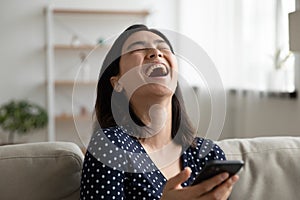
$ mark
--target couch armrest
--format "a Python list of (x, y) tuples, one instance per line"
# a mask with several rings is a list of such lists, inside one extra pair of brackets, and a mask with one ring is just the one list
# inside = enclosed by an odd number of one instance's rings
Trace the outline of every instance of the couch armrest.
[(234, 188), (230, 199), (233, 200), (237, 199), (242, 200), (262, 200), (266, 199), (279, 200), (289, 200), (300, 199), (300, 192), (299, 188), (300, 182), (300, 167), (299, 163), (300, 159), (300, 137), (260, 137), (262, 138), (244, 139), (230, 139), (217, 142), (217, 144), (221, 146), (226, 154), (227, 159), (241, 159), (245, 161), (245, 166), (240, 175), (240, 179)]
[(67, 142), (45, 142), (41, 143), (34, 143), (2, 146), (0, 146), (0, 172), (1, 176), (0, 181), (0, 199), (29, 199), (33, 200), (62, 199), (79, 199), (79, 195), (80, 179), (83, 159), (83, 155), (80, 149), (76, 144)]

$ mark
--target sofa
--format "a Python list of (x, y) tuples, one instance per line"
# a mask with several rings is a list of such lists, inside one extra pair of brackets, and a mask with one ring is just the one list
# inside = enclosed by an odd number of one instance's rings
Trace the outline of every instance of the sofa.
[(226, 154), (227, 159), (244, 159), (245, 165), (243, 169), (240, 173), (240, 179), (235, 186), (230, 199), (235, 200), (300, 200), (300, 137), (260, 137), (262, 138), (244, 139), (235, 139), (223, 140), (217, 143), (222, 147)]
[(79, 192), (81, 173), (83, 158), (83, 154), (80, 148), (75, 143), (61, 142), (44, 142), (40, 143), (33, 143), (12, 145), (0, 146), (0, 200), (68, 200), (79, 199)]
[[(84, 157), (82, 151), (76, 144), (68, 142), (45, 142), (41, 143), (35, 143), (1, 146), (0, 149), (0, 199), (3, 200), (68, 200), (79, 199), (80, 178), (83, 159)], [(233, 200), (295, 200), (300, 199), (300, 137), (260, 137), (262, 138), (242, 139), (229, 139), (216, 142), (224, 149), (227, 159), (242, 159), (245, 163), (243, 170), (239, 173), (240, 179), (234, 188), (230, 199)]]

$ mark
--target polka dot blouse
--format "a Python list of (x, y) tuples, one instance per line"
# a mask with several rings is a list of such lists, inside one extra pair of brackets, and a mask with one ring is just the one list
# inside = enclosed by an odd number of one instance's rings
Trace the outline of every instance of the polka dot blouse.
[[(128, 134), (126, 129), (122, 127), (113, 127), (104, 129), (95, 133), (92, 137), (85, 156), (82, 173), (80, 194), (81, 200), (100, 199), (106, 199), (108, 200), (115, 199), (119, 200), (124, 199), (146, 199), (153, 200), (161, 198), (163, 189), (167, 180), (150, 158), (138, 140)], [(205, 165), (210, 160), (225, 160), (224, 152), (215, 144), (211, 140), (195, 137), (196, 146), (184, 149), (180, 158), (183, 168), (189, 166), (192, 171), (190, 178), (181, 185), (184, 187), (190, 185)]]

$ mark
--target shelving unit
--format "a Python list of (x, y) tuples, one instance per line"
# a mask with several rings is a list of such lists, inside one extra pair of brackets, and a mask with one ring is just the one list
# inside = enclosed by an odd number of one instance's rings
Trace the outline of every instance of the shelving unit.
[(79, 120), (85, 120), (87, 121), (91, 119), (87, 116), (83, 116), (79, 115), (79, 116), (66, 115), (62, 115), (60, 116), (56, 116), (55, 119), (57, 121), (71, 121), (75, 118)]
[(54, 46), (54, 49), (57, 50), (92, 50), (97, 47), (94, 45), (81, 45), (75, 46), (62, 44), (58, 44)]
[(110, 15), (132, 15), (143, 16), (145, 17), (149, 15), (150, 13), (146, 10), (137, 11), (133, 10), (103, 10), (85, 9), (86, 10), (80, 9), (74, 9), (58, 8), (54, 8), (53, 11), (54, 14), (93, 14)]
[(78, 81), (75, 83), (74, 81), (68, 80), (59, 80), (54, 82), (55, 86), (74, 86), (74, 84), (83, 85), (92, 85), (92, 86), (97, 84), (97, 81), (87, 81), (89, 82), (82, 81)]
[[(75, 86), (79, 88), (82, 87), (82, 96), (89, 96), (85, 94), (86, 90), (91, 90), (95, 89), (97, 82), (97, 78), (94, 77), (87, 81), (85, 80), (76, 80), (79, 70), (76, 72), (75, 68), (70, 69), (65, 66), (78, 66), (78, 54), (83, 52), (87, 55), (96, 48), (100, 51), (98, 55), (102, 54), (110, 48), (110, 44), (99, 44), (95, 37), (89, 41), (96, 41), (94, 42), (88, 42), (86, 41), (74, 44), (71, 41), (71, 35), (64, 30), (60, 30), (59, 34), (55, 34), (58, 29), (56, 24), (67, 27), (68, 23), (63, 24), (55, 19), (58, 15), (61, 19), (68, 18), (72, 25), (80, 27), (81, 26), (86, 26), (80, 29), (73, 29), (68, 27), (68, 31), (77, 34), (76, 31), (83, 35), (83, 31), (91, 28), (90, 33), (98, 34), (106, 32), (105, 36), (115, 34), (115, 30), (122, 31), (124, 26), (116, 27), (119, 23), (111, 23), (105, 25), (106, 21), (116, 20), (117, 22), (127, 20), (124, 18), (129, 17), (126, 27), (131, 24), (136, 23), (146, 23), (147, 17), (150, 13), (146, 10), (107, 10), (64, 8), (55, 8), (51, 5), (45, 9), (47, 30), (46, 60), (47, 64), (47, 78), (46, 82), (47, 96), (47, 106), (49, 118), (48, 127), (48, 141), (55, 141), (57, 137), (57, 124), (64, 123), (68, 123), (78, 121), (84, 123), (91, 120), (92, 110), (88, 110), (83, 107), (80, 108), (83, 113), (77, 113), (73, 114), (70, 110), (64, 111), (65, 107), (59, 98), (64, 95), (65, 95), (64, 99), (71, 105), (73, 100), (72, 91)], [(93, 67), (94, 72), (91, 74), (96, 75), (95, 68), (100, 68), (100, 60), (99, 59)], [(95, 30), (102, 22), (105, 29)], [(59, 72), (64, 70), (64, 73), (70, 73), (65, 76)], [(76, 16), (76, 20), (72, 20), (72, 16)], [(101, 17), (106, 17), (106, 19), (101, 21)], [(89, 24), (95, 22), (94, 26)], [(114, 27), (112, 31), (108, 30), (113, 27)], [(97, 19), (97, 23), (92, 20)], [(82, 22), (87, 18), (86, 22)]]

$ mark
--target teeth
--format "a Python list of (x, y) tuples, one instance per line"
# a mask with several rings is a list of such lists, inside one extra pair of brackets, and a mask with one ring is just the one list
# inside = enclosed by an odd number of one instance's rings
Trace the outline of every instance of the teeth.
[(154, 70), (154, 69), (161, 68), (163, 72), (164, 76), (165, 75), (167, 74), (167, 70), (165, 66), (161, 64), (156, 64), (154, 65), (153, 65), (147, 68), (146, 75), (149, 77)]

